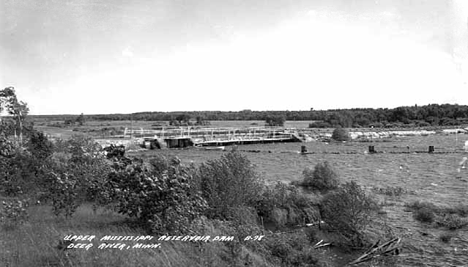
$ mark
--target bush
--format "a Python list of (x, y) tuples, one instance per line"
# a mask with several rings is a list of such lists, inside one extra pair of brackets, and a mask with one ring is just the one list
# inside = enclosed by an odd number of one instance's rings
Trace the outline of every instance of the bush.
[(322, 201), (321, 206), (321, 213), (325, 222), (333, 229), (337, 230), (348, 241), (350, 245), (358, 247), (365, 245), (364, 235), (364, 231), (370, 223), (371, 217), (376, 210), (378, 210), (378, 205), (375, 200), (366, 195), (363, 189), (353, 181), (350, 181), (343, 185), (337, 190), (326, 195)]
[(271, 256), (278, 258), (281, 262), (280, 266), (322, 266), (319, 260), (314, 252), (310, 250), (306, 249), (309, 244), (305, 236), (301, 233), (297, 233), (289, 235), (282, 235), (272, 236), (267, 239), (265, 243), (271, 254)]
[(398, 197), (408, 192), (407, 190), (401, 187), (397, 186), (393, 187), (394, 186), (386, 186), (385, 188), (377, 187), (373, 187), (372, 190), (379, 194), (383, 194), (388, 196), (397, 197)]
[(109, 186), (111, 198), (117, 201), (117, 208), (119, 213), (137, 218), (148, 231), (154, 233), (182, 233), (187, 231), (190, 227), (192, 221), (201, 214), (206, 207), (206, 203), (199, 194), (194, 194), (190, 187), (193, 177), (194, 169), (189, 167), (183, 166), (178, 159), (172, 159), (168, 165), (159, 166), (158, 161), (147, 164), (141, 160), (136, 160), (125, 168), (118, 168), (109, 174)]
[(54, 170), (49, 172), (48, 178), (48, 182), (47, 199), (52, 201), (52, 210), (54, 215), (58, 216), (62, 214), (67, 218), (71, 217), (78, 207), (79, 205), (78, 198), (77, 181), (73, 175), (65, 171)]
[(205, 163), (201, 164), (198, 170), (197, 177), (202, 193), (208, 204), (207, 216), (213, 218), (222, 218), (226, 219), (230, 217), (230, 210), (234, 208), (245, 206), (254, 207), (259, 197), (259, 192), (261, 192), (263, 187), (262, 182), (248, 158), (236, 151), (232, 151), (217, 160), (211, 160)]
[(284, 116), (280, 115), (272, 115), (267, 117), (265, 121), (267, 126), (284, 126), (286, 119)]
[(445, 243), (449, 243), (454, 236), (453, 234), (449, 233), (443, 233), (439, 236), (439, 240)]
[(457, 214), (462, 217), (467, 217), (468, 215), (468, 205), (466, 205), (458, 204), (458, 205), (454, 207), (446, 208), (442, 211), (445, 213), (450, 214)]
[(415, 201), (411, 203), (406, 203), (405, 206), (410, 210), (416, 211), (422, 209), (422, 208), (426, 208), (430, 210), (434, 213), (438, 213), (439, 212), (439, 208), (435, 205), (433, 203), (422, 201)]
[(73, 135), (67, 142), (67, 152), (71, 154), (71, 162), (80, 164), (81, 163), (87, 163), (91, 162), (95, 158), (99, 158), (103, 156), (102, 151), (102, 147), (97, 143), (90, 137), (88, 137), (81, 135)]
[(456, 214), (446, 214), (442, 219), (437, 221), (437, 224), (440, 226), (446, 227), (450, 230), (456, 230), (462, 228), (467, 225), (468, 225), (468, 220), (463, 218), (462, 218)]
[(28, 205), (26, 201), (16, 200), (18, 201), (2, 201), (2, 209), (0, 209), (0, 221), (3, 226), (9, 227), (13, 227), (17, 225), (22, 224), (28, 220), (29, 215), (26, 209)]
[(48, 140), (48, 139), (42, 132), (34, 131), (30, 134), (30, 138), (28, 144), (27, 142), (27, 147), (31, 154), (38, 159), (43, 160), (51, 156), (53, 152), (53, 146), (52, 142)]
[(258, 215), (266, 220), (266, 222), (271, 222), (277, 227), (281, 227), (285, 225), (295, 225), (315, 222), (320, 219), (320, 213), (315, 200), (310, 196), (300, 192), (297, 187), (278, 182), (277, 182), (275, 186), (267, 186), (260, 195), (260, 197), (255, 205)]
[(329, 163), (326, 161), (322, 163), (318, 163), (312, 171), (310, 168), (306, 168), (303, 172), (304, 179), (303, 180), (302, 185), (310, 188), (316, 190), (324, 192), (330, 190), (336, 189), (339, 184), (338, 176), (334, 170)]
[(414, 219), (415, 219), (418, 221), (426, 223), (431, 223), (434, 221), (435, 215), (432, 209), (426, 207), (422, 207), (414, 212), (413, 215)]
[(336, 141), (348, 141), (350, 138), (348, 131), (345, 128), (339, 127), (335, 129), (332, 134), (332, 139)]

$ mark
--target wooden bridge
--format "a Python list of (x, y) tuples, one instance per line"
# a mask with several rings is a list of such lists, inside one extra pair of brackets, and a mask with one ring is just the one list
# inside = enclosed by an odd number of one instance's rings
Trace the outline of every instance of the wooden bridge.
[(301, 142), (302, 140), (294, 129), (257, 127), (243, 128), (192, 128), (190, 127), (174, 129), (149, 130), (145, 129), (131, 129), (125, 128), (124, 137), (128, 137), (143, 138), (146, 147), (152, 148), (165, 146), (170, 148), (194, 146), (225, 146), (239, 144), (275, 143), (278, 142)]

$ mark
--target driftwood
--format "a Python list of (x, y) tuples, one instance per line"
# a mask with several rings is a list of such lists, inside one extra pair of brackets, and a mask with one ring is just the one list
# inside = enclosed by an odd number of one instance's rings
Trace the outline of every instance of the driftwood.
[(361, 256), (357, 259), (350, 263), (348, 263), (352, 265), (357, 264), (367, 261), (368, 261), (376, 257), (382, 256), (397, 255), (398, 255), (400, 250), (399, 246), (401, 239), (397, 237), (379, 246), (380, 240), (379, 240), (372, 246)]
[(323, 243), (323, 240), (320, 241), (313, 246), (314, 249), (320, 248), (322, 247), (329, 246), (333, 243)]

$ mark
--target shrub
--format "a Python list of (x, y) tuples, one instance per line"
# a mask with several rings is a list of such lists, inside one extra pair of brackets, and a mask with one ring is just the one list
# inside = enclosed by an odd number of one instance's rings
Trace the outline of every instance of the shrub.
[(67, 142), (67, 152), (71, 154), (71, 158), (70, 161), (74, 163), (87, 163), (91, 161), (95, 158), (102, 157), (102, 147), (97, 143), (90, 137), (88, 137), (81, 135), (73, 135)]
[[(0, 132), (0, 157), (4, 157), (9, 158), (13, 156), (14, 156), (17, 146), (17, 144), (7, 139), (3, 132)], [(4, 130), (2, 129), (1, 129), (3, 126), (1, 121), (0, 123), (0, 130)]]
[(426, 223), (431, 223), (434, 221), (435, 215), (434, 211), (431, 209), (426, 207), (422, 207), (414, 212), (413, 215), (414, 219), (415, 219), (418, 221)]
[(224, 155), (219, 159), (209, 161), (200, 165), (197, 175), (197, 181), (199, 182), (203, 197), (207, 200), (208, 206), (207, 215), (212, 218), (216, 217), (223, 218), (228, 218), (230, 215), (230, 209), (245, 206), (253, 207), (258, 199), (263, 186), (260, 179), (249, 159), (236, 151), (232, 151)]
[(309, 245), (305, 237), (299, 233), (295, 233), (297, 234), (270, 236), (265, 242), (265, 243), (271, 254), (271, 256), (278, 258), (281, 262), (281, 266), (322, 266), (314, 252), (309, 250), (304, 249)]
[(30, 134), (30, 138), (28, 144), (27, 142), (27, 147), (31, 154), (38, 159), (43, 160), (51, 156), (53, 152), (53, 145), (44, 134), (44, 133), (36, 131), (34, 131)]
[(410, 210), (416, 211), (421, 209), (424, 208), (431, 210), (433, 213), (437, 213), (439, 212), (439, 208), (435, 205), (433, 203), (422, 201), (415, 201), (411, 203), (406, 203), (405, 206)]
[(280, 115), (270, 115), (272, 116), (267, 116), (265, 121), (267, 126), (284, 126), (286, 119), (284, 116)]
[(454, 207), (446, 208), (442, 211), (445, 213), (452, 214), (457, 214), (462, 217), (467, 217), (468, 215), (468, 205), (466, 205), (458, 204), (458, 205)]
[(452, 233), (443, 233), (439, 236), (439, 240), (445, 243), (449, 243), (454, 236)]
[(16, 200), (18, 201), (2, 201), (2, 209), (0, 209), (0, 221), (3, 226), (9, 227), (13, 227), (19, 224), (22, 224), (27, 221), (29, 216), (26, 208), (28, 207), (27, 201)]
[(345, 128), (339, 127), (335, 129), (332, 134), (332, 139), (336, 141), (348, 141), (350, 138), (348, 131)]
[(282, 263), (288, 263), (289, 261), (288, 257), (289, 257), (292, 255), (293, 249), (287, 242), (281, 241), (283, 242), (275, 242), (271, 248), (270, 247), (271, 253), (272, 255), (281, 259)]
[(368, 226), (374, 212), (378, 209), (378, 205), (375, 200), (366, 195), (363, 189), (353, 181), (351, 181), (341, 186), (337, 191), (331, 192), (324, 197), (321, 204), (321, 213), (325, 222), (333, 229), (337, 230), (351, 245), (359, 247), (364, 245), (364, 231)]
[(442, 219), (437, 221), (437, 223), (439, 226), (443, 226), (448, 228), (450, 230), (456, 230), (462, 228), (467, 225), (468, 225), (468, 220), (463, 218), (462, 218), (456, 214), (447, 214), (443, 216)]
[(387, 186), (384, 188), (378, 187), (374, 187), (371, 189), (377, 193), (382, 194), (383, 194), (388, 196), (397, 197), (407, 193), (407, 190), (401, 187), (397, 186), (393, 187), (394, 186)]
[[(110, 194), (117, 203), (118, 212), (138, 219), (147, 230), (154, 233), (181, 233), (187, 231), (190, 227), (191, 222), (202, 213), (206, 206), (206, 202), (197, 194), (193, 194), (191, 187), (191, 180), (195, 171), (191, 168), (182, 165), (178, 159), (172, 159), (169, 165), (159, 166), (153, 166), (142, 161), (136, 160), (125, 168), (118, 168), (109, 174), (109, 187), (111, 190)], [(158, 164), (156, 161), (151, 164)]]
[(67, 218), (71, 217), (78, 207), (79, 205), (78, 200), (78, 196), (77, 183), (75, 177), (71, 174), (65, 171), (53, 170), (49, 172), (48, 178), (48, 184), (47, 199), (52, 201), (52, 210), (55, 215), (58, 216), (62, 214)]
[(0, 157), (0, 187), (7, 196), (17, 196), (25, 194), (33, 194), (43, 182), (42, 175), (45, 163), (45, 162), (34, 157), (27, 151), (18, 149), (11, 158), (4, 158)]
[(273, 186), (266, 186), (260, 196), (260, 197), (255, 205), (258, 215), (265, 219), (268, 222), (272, 222), (277, 227), (283, 227), (285, 224), (292, 225), (315, 222), (320, 219), (320, 213), (315, 200), (309, 195), (304, 194), (299, 191), (297, 187), (278, 182)]
[(317, 230), (311, 227), (307, 228), (306, 228), (305, 232), (307, 239), (308, 240), (310, 244), (314, 244), (318, 242), (316, 241), (319, 241), (319, 239), (317, 235)]
[(338, 188), (339, 183), (338, 176), (334, 170), (329, 163), (326, 161), (322, 163), (318, 163), (312, 171), (310, 168), (306, 168), (303, 172), (304, 179), (303, 180), (302, 185), (316, 190), (323, 191), (322, 192)]

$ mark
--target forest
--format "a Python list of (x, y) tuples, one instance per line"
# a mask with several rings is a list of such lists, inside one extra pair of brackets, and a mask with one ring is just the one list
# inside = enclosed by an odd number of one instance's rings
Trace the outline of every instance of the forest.
[[(379, 108), (375, 109), (369, 108), (341, 109), (319, 110), (312, 109), (304, 111), (256, 111), (252, 110), (232, 111), (186, 111), (164, 112), (140, 112), (128, 114), (102, 114), (86, 115), (86, 120), (115, 120), (154, 121), (185, 122), (190, 120), (194, 120), (201, 124), (205, 121), (250, 120), (263, 120), (267, 121), (271, 118), (282, 118), (289, 121), (315, 121), (308, 126), (312, 128), (347, 127), (351, 127), (355, 128), (362, 127), (384, 127), (388, 128), (397, 127), (416, 127), (461, 125), (468, 122), (468, 106), (464, 105), (450, 104), (430, 104), (422, 106), (415, 105), (392, 108)], [(50, 119), (63, 120), (75, 119), (76, 115), (39, 115), (31, 117), (42, 117)]]

